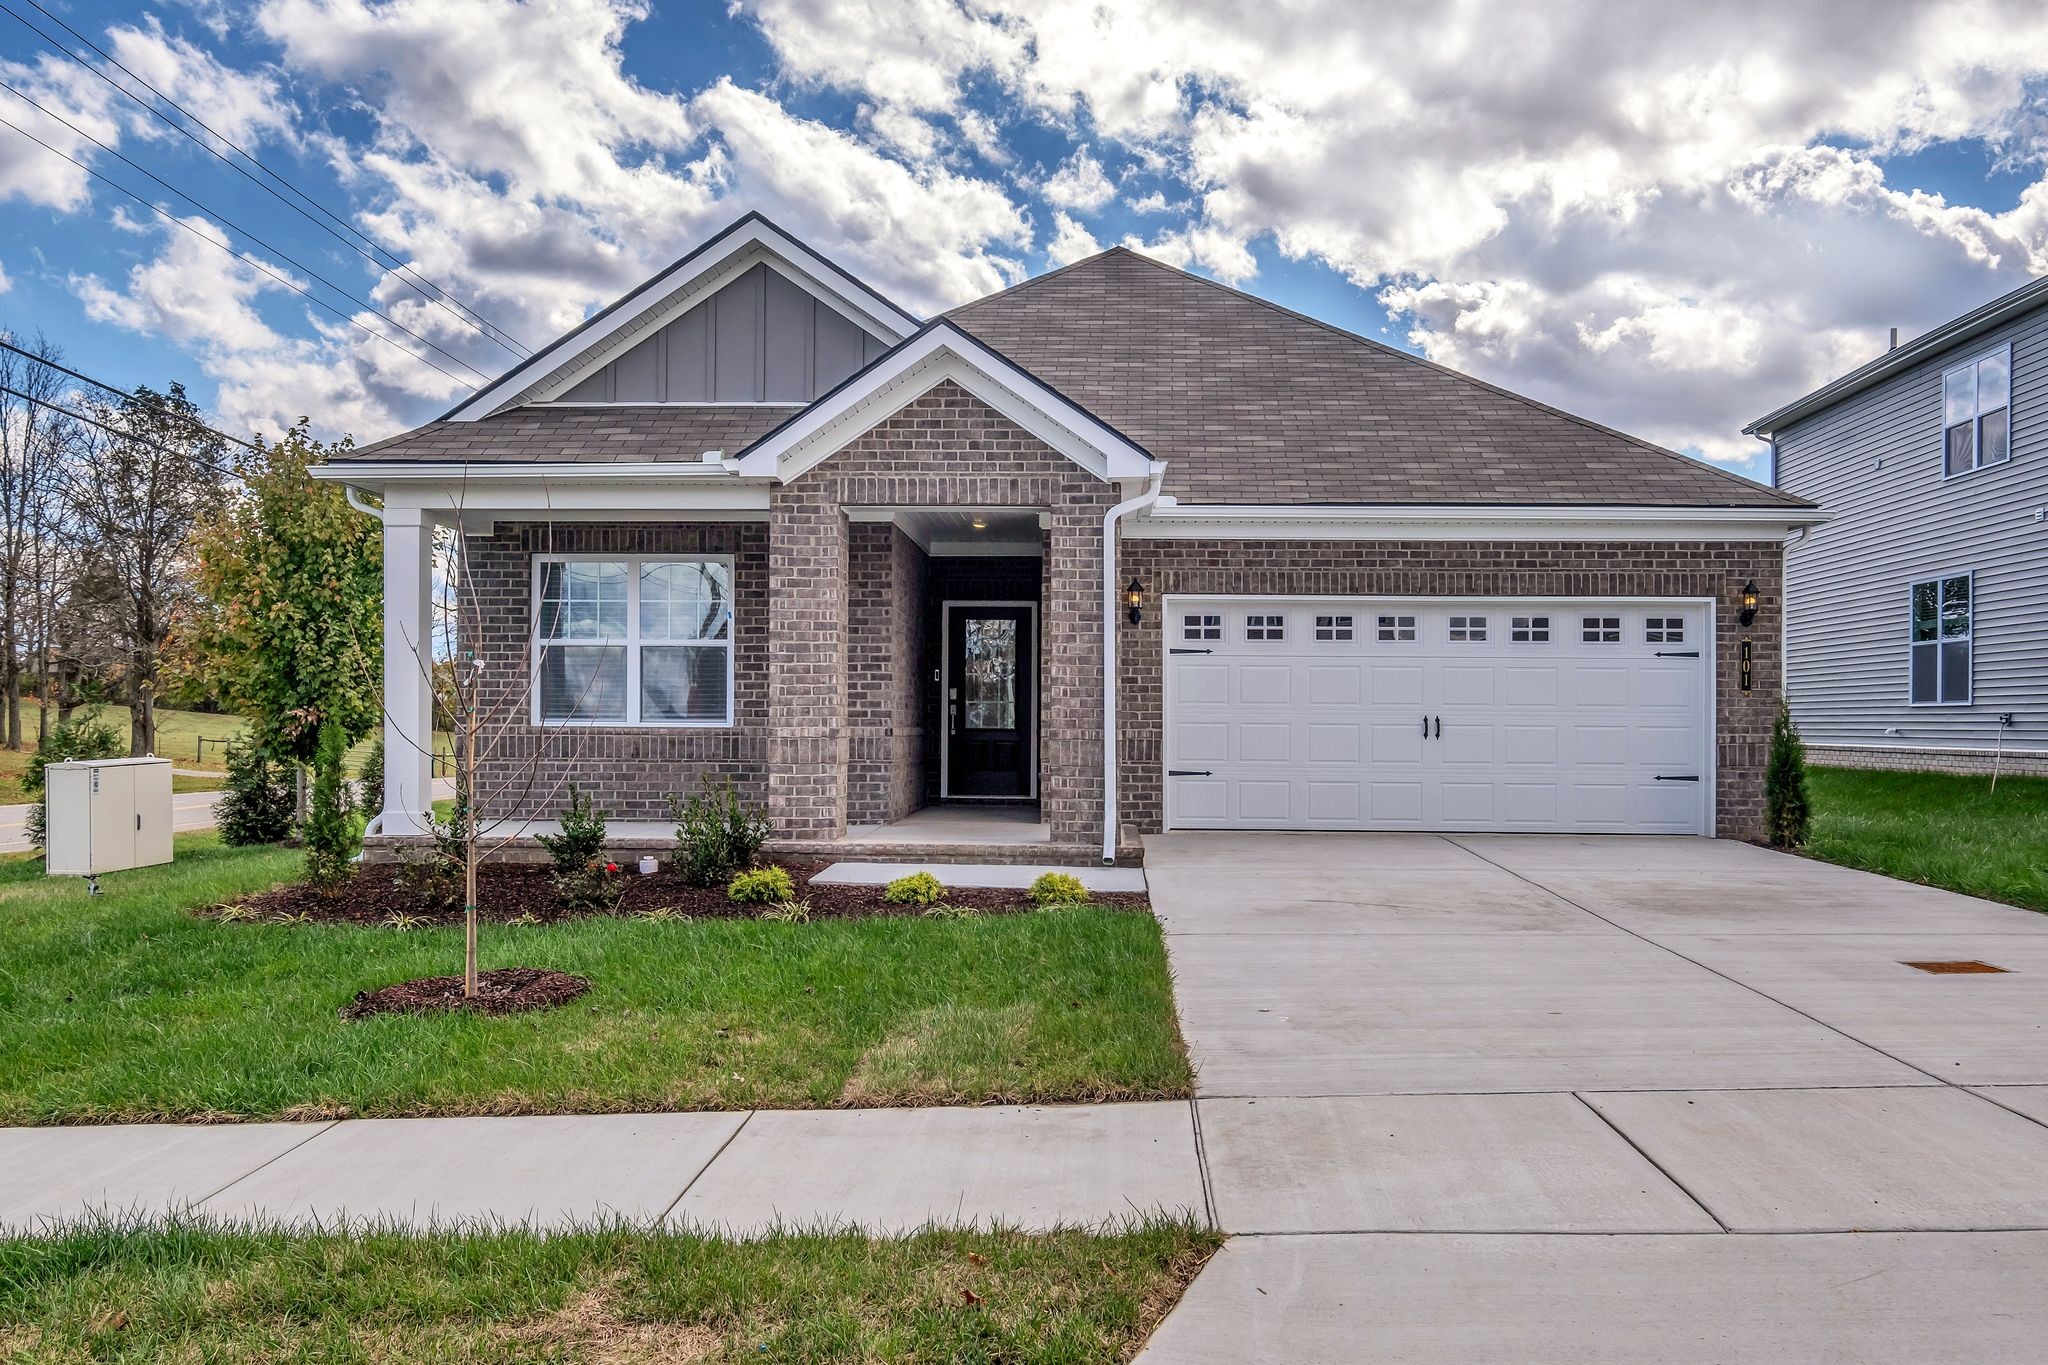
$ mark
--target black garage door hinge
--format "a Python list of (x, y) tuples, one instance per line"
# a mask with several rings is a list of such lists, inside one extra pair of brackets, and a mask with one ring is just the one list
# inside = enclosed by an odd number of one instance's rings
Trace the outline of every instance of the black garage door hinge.
[(1696, 658), (1700, 657), (1700, 651), (1657, 651), (1654, 657), (1669, 657)]
[(1174, 647), (1169, 650), (1170, 654), (1178, 655), (1189, 654), (1213, 654), (1212, 650), (1208, 648), (1190, 648)]
[(1171, 777), (1178, 777), (1199, 776), (1206, 777), (1214, 775), (1208, 770), (1179, 770), (1169, 769), (1167, 775)]
[(1661, 781), (1690, 782), (1698, 782), (1702, 779), (1697, 775), (1660, 775), (1655, 776), (1654, 780)]

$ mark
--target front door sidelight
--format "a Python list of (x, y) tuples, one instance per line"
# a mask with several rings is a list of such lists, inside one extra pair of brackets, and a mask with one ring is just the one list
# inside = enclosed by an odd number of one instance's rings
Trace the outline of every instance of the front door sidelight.
[(1034, 794), (1036, 717), (1036, 669), (1035, 614), (1029, 606), (953, 605), (947, 610), (947, 683), (944, 704), (947, 797), (1029, 797)]

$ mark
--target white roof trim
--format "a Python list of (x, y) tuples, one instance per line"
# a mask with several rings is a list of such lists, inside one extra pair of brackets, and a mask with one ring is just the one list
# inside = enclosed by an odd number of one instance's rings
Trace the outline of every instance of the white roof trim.
[(447, 420), (472, 421), (528, 400), (547, 390), (564, 391), (590, 370), (763, 260), (813, 295), (887, 343), (894, 344), (916, 331), (920, 321), (759, 215), (750, 214), (554, 342), (481, 388), (447, 414)]
[(1719, 508), (1706, 507), (1387, 505), (1372, 506), (1176, 505), (1158, 508), (1123, 523), (1123, 533), (1129, 539), (1254, 540), (1632, 540), (1649, 541), (1782, 539), (1799, 529), (1827, 519), (1831, 514), (1817, 509)]
[(1146, 477), (1151, 460), (1143, 450), (1065, 398), (949, 322), (939, 322), (889, 353), (752, 446), (738, 463), (742, 476), (792, 481), (948, 378), (1096, 477), (1107, 480)]

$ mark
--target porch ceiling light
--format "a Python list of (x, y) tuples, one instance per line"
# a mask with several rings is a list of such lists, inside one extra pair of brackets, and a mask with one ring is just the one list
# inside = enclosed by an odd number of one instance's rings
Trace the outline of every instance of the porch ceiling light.
[(1143, 618), (1143, 606), (1144, 586), (1138, 578), (1133, 577), (1125, 591), (1128, 621), (1134, 626), (1140, 624)]
[(1741, 591), (1741, 610), (1739, 614), (1740, 624), (1746, 627), (1753, 623), (1756, 615), (1758, 603), (1758, 589), (1753, 579), (1746, 582)]
[(986, 529), (987, 523), (983, 516), (978, 514), (972, 517), (971, 522), (972, 528), (978, 531)]

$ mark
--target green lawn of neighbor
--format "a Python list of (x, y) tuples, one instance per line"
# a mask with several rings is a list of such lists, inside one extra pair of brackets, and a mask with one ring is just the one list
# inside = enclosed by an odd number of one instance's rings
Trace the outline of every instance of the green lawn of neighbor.
[(1812, 817), (1807, 852), (1825, 860), (2042, 911), (2048, 911), (2048, 778), (2001, 776), (1994, 793), (1989, 777), (1815, 767), (1809, 771)]
[(226, 849), (210, 835), (183, 835), (175, 865), (107, 875), (96, 899), (75, 879), (45, 879), (33, 858), (0, 861), (0, 1124), (167, 1119), (572, 1112), (1171, 1098), (1191, 1092), (1158, 925), (1148, 913), (1090, 908), (959, 919), (917, 917), (801, 923), (593, 918), (547, 925), (484, 926), (482, 966), (544, 966), (589, 976), (593, 991), (567, 1007), (501, 1018), (386, 1016), (346, 1023), (336, 1013), (358, 990), (461, 969), (461, 930), (218, 921), (190, 911), (297, 877), (301, 855), (277, 848)]
[(548, 1236), (506, 1230), (431, 1234), (297, 1235), (177, 1223), (85, 1226), (0, 1243), (0, 1359), (30, 1361), (605, 1362), (609, 1365), (670, 1365), (674, 1362), (998, 1362), (1057, 1365), (1128, 1360), (1221, 1241), (1218, 1234), (1183, 1223), (1146, 1223), (1112, 1235), (932, 1231), (901, 1239), (871, 1240), (856, 1233), (781, 1235), (744, 1243), (679, 1233), (603, 1230)]

